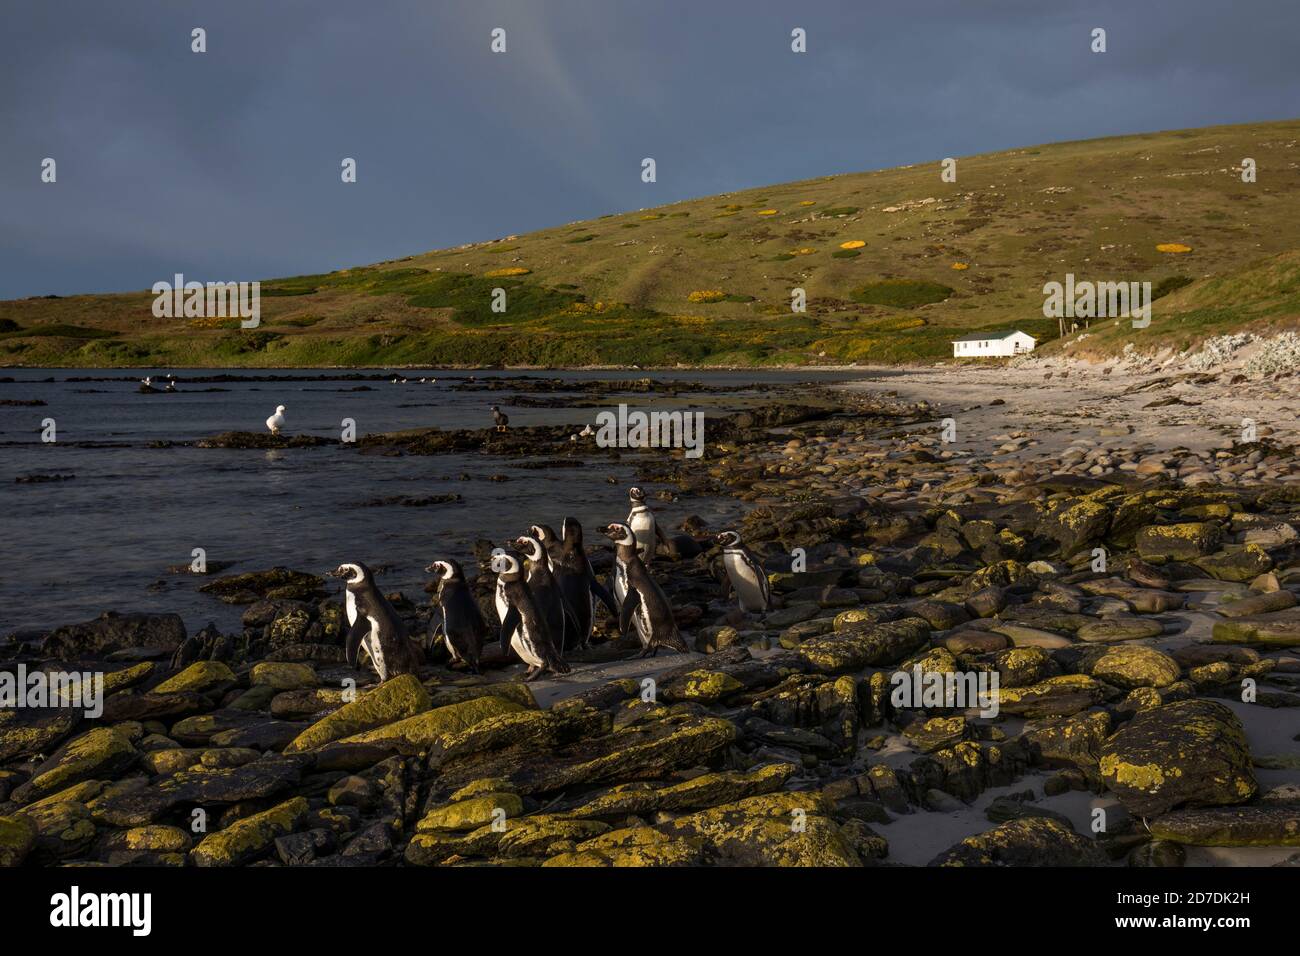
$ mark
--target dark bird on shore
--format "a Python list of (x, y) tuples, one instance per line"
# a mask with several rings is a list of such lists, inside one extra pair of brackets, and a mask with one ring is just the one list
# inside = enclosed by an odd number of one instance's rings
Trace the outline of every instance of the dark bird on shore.
[(513, 649), (528, 667), (524, 680), (529, 683), (546, 671), (558, 674), (570, 673), (570, 668), (559, 655), (542, 614), (525, 579), (519, 560), (513, 555), (502, 553), (493, 557), (493, 568), (497, 570), (507, 608), (500, 630), (500, 642), (503, 650)]
[(493, 405), (490, 409), (493, 415), (495, 426), (497, 432), (506, 432), (509, 420), (507, 416), (501, 412), (497, 405)]
[(418, 673), (420, 658), (419, 646), (409, 637), (406, 625), (377, 586), (372, 571), (363, 563), (347, 563), (339, 566), (330, 576), (343, 578), (345, 583), (345, 611), (348, 628), (345, 644), (345, 656), (349, 666), (359, 667), (359, 650), (364, 648), (381, 682), (401, 674)]
[(616, 545), (615, 576), (625, 594), (620, 611), (620, 633), (625, 636), (631, 626), (635, 626), (642, 648), (640, 657), (655, 656), (661, 647), (667, 647), (685, 653), (688, 649), (678, 630), (667, 597), (652, 577), (639, 555), (636, 537), (628, 524), (614, 523), (605, 527), (604, 532)]
[(725, 597), (734, 591), (742, 611), (751, 614), (758, 614), (765, 617), (771, 606), (769, 584), (764, 570), (758, 558), (743, 545), (739, 534), (734, 531), (723, 531), (716, 537), (717, 543), (723, 547), (723, 562), (726, 573)]
[(453, 663), (464, 662), (473, 674), (479, 674), (479, 662), (483, 645), (488, 633), (488, 626), (465, 578), (462, 567), (458, 562), (449, 559), (436, 561), (425, 570), (438, 575), (439, 583), (436, 598), (442, 612), (441, 618), (431, 629), (433, 641), (443, 638)]

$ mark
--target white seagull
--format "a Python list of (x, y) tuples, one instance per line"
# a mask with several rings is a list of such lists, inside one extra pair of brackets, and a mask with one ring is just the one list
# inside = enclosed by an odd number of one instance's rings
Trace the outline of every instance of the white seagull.
[(280, 431), (284, 426), (286, 421), (284, 416), (285, 406), (279, 405), (273, 415), (266, 420), (266, 425), (273, 435), (278, 435)]

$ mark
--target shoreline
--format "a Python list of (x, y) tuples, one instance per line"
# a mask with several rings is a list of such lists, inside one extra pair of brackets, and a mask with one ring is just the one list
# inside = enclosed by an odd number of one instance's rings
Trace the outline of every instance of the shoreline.
[[(1300, 685), (1295, 593), (1300, 587), (1295, 505), (1300, 470), (1288, 422), (1245, 449), (1218, 431), (1222, 418), (1259, 405), (1276, 381), (1247, 386), (1231, 377), (1029, 365), (954, 376), (942, 368), (820, 387), (837, 401), (825, 414), (783, 419), (775, 406), (747, 424), (734, 420), (702, 461), (639, 456), (636, 470), (666, 495), (651, 504), (675, 532), (695, 494), (728, 494), (745, 514), (736, 526), (764, 563), (778, 601), (762, 623), (718, 597), (713, 553), (653, 564), (693, 652), (637, 661), (626, 642), (607, 641), (571, 658), (573, 673), (524, 686), (495, 660), (475, 679), (430, 662), (421, 668), (416, 714), (394, 687), (342, 666), (336, 638), (324, 633), (285, 645), (302, 602), (263, 596), (241, 635), (193, 634), (171, 653), (127, 655), (108, 712), (114, 727), (142, 726), (179, 748), (174, 761), (142, 754), (151, 773), (87, 798), (85, 813), (112, 836), (124, 821), (167, 827), (174, 804), (154, 802), (194, 759), (241, 774), (297, 774), (299, 761), (349, 770), (349, 788), (370, 788), (404, 758), (418, 792), (395, 823), (363, 814), (313, 855), (355, 846), (355, 861), (432, 865), (513, 860), (516, 840), (535, 840), (537, 861), (739, 863), (806, 865), (1045, 863), (1049, 865), (1272, 865), (1297, 859), (1294, 846), (1208, 845), (1177, 808), (1187, 802), (1229, 809), (1232, 840), (1287, 819), (1300, 784), (1288, 716)], [(971, 708), (896, 705), (887, 691), (889, 674), (911, 668), (1001, 674), (1000, 714), (986, 719)], [(470, 810), (477, 780), (509, 792), (523, 812), (509, 840), (442, 828), (438, 821)], [(1098, 762), (1105, 751), (1174, 765), (1165, 785), (1133, 786)], [(272, 841), (228, 859), (220, 831), (188, 853), (233, 864), (282, 853)], [(45, 795), (29, 781), (64, 764), (59, 751), (42, 764), (17, 764), (19, 801)], [(346, 677), (361, 678), (367, 725), (354, 725), (335, 688)], [(793, 806), (808, 814), (808, 837), (756, 826)], [(1225, 749), (1207, 755), (1192, 744), (1199, 719), (1213, 722)], [(483, 726), (447, 728), (438, 723), (469, 706), (487, 708)], [(1131, 751), (1126, 732), (1153, 723), (1155, 755)], [(243, 811), (274, 813), (288, 795), (280, 782)], [(1236, 681), (1258, 680), (1263, 707), (1234, 699)], [(186, 863), (186, 853), (137, 850), (130, 861)], [(718, 837), (720, 819), (754, 834), (754, 846)], [(1191, 545), (1165, 539), (1158, 528), (1196, 526)], [(1185, 842), (1151, 839), (1147, 819), (1184, 834)], [(1090, 570), (1090, 548), (1105, 542), (1110, 570)], [(330, 809), (306, 787), (310, 826)], [(1113, 822), (1099, 839), (1090, 828), (1099, 809)], [(956, 441), (941, 441), (940, 418), (954, 418)], [(618, 761), (618, 774), (581, 776), (606, 761)], [(651, 701), (635, 699), (646, 677), (658, 685)], [(480, 563), (477, 592), (490, 603), (490, 583)], [(805, 548), (808, 570), (792, 570), (791, 554)], [(433, 609), (414, 594), (402, 614)], [(296, 752), (302, 734), (330, 739)], [(205, 799), (223, 804), (220, 780)], [(423, 764), (427, 749), (452, 755)], [(523, 701), (522, 715), (495, 721)], [(177, 715), (176, 688), (190, 695)], [(1224, 792), (1218, 774), (1243, 789)]]

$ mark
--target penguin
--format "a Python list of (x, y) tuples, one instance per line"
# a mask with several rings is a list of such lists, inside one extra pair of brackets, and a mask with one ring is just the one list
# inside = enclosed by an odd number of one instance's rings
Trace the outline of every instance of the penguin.
[(716, 542), (723, 547), (723, 561), (727, 576), (724, 597), (734, 589), (741, 611), (765, 617), (771, 606), (769, 584), (761, 563), (754, 554), (744, 547), (739, 534), (733, 531), (723, 531), (717, 535)]
[(465, 579), (463, 570), (458, 562), (449, 559), (436, 561), (426, 568), (427, 572), (437, 574), (439, 578), (437, 601), (442, 610), (441, 620), (431, 629), (434, 641), (442, 637), (453, 662), (464, 662), (473, 674), (479, 674), (479, 661), (483, 644), (489, 630), (481, 611)]
[(624, 636), (634, 622), (642, 647), (640, 657), (655, 656), (660, 648), (666, 646), (683, 653), (688, 649), (677, 628), (667, 597), (651, 576), (638, 553), (638, 543), (631, 527), (626, 524), (614, 523), (604, 529), (605, 534), (615, 543), (617, 572), (625, 581), (626, 595), (622, 603), (620, 615), (620, 631)]
[(564, 596), (553, 573), (549, 555), (539, 538), (529, 535), (523, 535), (514, 542), (517, 549), (528, 561), (526, 580), (536, 605), (545, 622), (557, 648), (562, 656), (568, 643), (565, 638), (571, 633), (577, 636), (575, 616)]
[(548, 561), (548, 566), (554, 571), (556, 558), (560, 553), (562, 542), (550, 525), (536, 524), (529, 527), (531, 535), (539, 540), (545, 549)]
[(647, 566), (652, 562), (659, 543), (666, 543), (663, 532), (657, 523), (654, 515), (645, 503), (645, 493), (641, 488), (633, 486), (629, 491), (629, 496), (631, 507), (626, 523), (632, 530), (636, 538), (638, 554)]
[(506, 432), (509, 420), (507, 416), (499, 410), (498, 406), (492, 405), (490, 409), (493, 415), (495, 426), (497, 432)]
[(534, 599), (517, 558), (504, 552), (494, 558), (493, 565), (504, 584), (503, 590), (509, 607), (500, 628), (500, 642), (503, 650), (513, 649), (529, 668), (523, 680), (530, 683), (546, 670), (556, 674), (568, 674), (570, 669), (557, 652), (546, 623)]
[(576, 519), (567, 516), (563, 520), (558, 552), (553, 561), (553, 573), (575, 619), (576, 639), (573, 645), (580, 649), (588, 646), (595, 621), (597, 600), (603, 603), (616, 620), (619, 615), (619, 610), (608, 590), (597, 581), (585, 552), (582, 527)]
[(329, 575), (345, 579), (345, 606), (348, 629), (345, 647), (346, 661), (357, 668), (359, 649), (364, 646), (381, 682), (402, 674), (418, 672), (420, 661), (418, 646), (409, 637), (404, 623), (376, 585), (373, 573), (364, 563), (345, 563)]
[(274, 414), (266, 420), (266, 425), (273, 435), (279, 435), (280, 431), (286, 423), (284, 413), (286, 409), (284, 405), (278, 405)]

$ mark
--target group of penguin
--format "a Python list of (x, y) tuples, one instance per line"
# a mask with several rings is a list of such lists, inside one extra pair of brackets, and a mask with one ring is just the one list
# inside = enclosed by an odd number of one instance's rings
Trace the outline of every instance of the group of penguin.
[[(600, 604), (617, 619), (621, 637), (634, 629), (641, 644), (640, 657), (654, 656), (664, 646), (683, 653), (688, 650), (675, 622), (668, 598), (648, 569), (660, 544), (671, 554), (680, 554), (682, 545), (669, 542), (646, 503), (643, 490), (634, 486), (629, 492), (631, 510), (626, 521), (609, 524), (600, 530), (615, 544), (615, 562), (608, 588), (596, 578), (585, 551), (582, 526), (572, 516), (563, 519), (559, 536), (547, 525), (536, 525), (513, 541), (518, 554), (499, 549), (492, 554), (491, 568), (497, 575), (493, 598), (500, 625), (495, 631), (503, 652), (513, 651), (528, 668), (523, 680), (531, 682), (545, 673), (569, 674), (565, 653), (588, 647)], [(363, 563), (347, 563), (330, 573), (345, 580), (346, 658), (349, 665), (359, 668), (362, 650), (382, 682), (400, 674), (418, 672), (422, 651)], [(492, 633), (459, 563), (441, 558), (425, 569), (438, 577), (437, 601), (442, 611), (430, 627), (431, 646), (444, 642), (452, 661), (477, 674), (483, 646)], [(725, 530), (714, 539), (721, 545), (726, 577), (725, 592), (735, 591), (741, 611), (764, 616), (772, 605), (767, 578), (760, 561), (744, 546), (738, 533)]]

